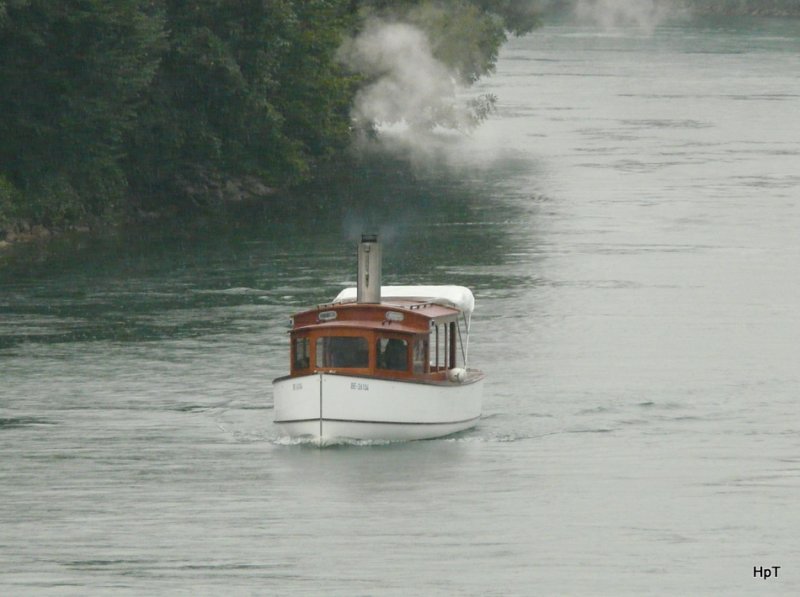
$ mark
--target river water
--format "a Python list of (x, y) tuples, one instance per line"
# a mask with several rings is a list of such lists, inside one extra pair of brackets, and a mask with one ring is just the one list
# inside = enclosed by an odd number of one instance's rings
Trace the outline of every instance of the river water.
[[(800, 594), (800, 425), (799, 421), (800, 259), (800, 22), (753, 20), (662, 25), (651, 32), (554, 25), (505, 46), (495, 75), (481, 85), (498, 96), (498, 113), (469, 139), (447, 138), (407, 148), (410, 167), (385, 159), (368, 160), (333, 189), (310, 189), (317, 209), (249, 219), (249, 224), (195, 223), (180, 232), (135, 230), (110, 238), (68, 239), (17, 249), (0, 270), (0, 594), (504, 595)], [(272, 423), (271, 379), (286, 373), (286, 318), (303, 307), (327, 300), (353, 281), (355, 238), (367, 227), (383, 233), (385, 283), (455, 283), (473, 287), (477, 301), (469, 359), (487, 372), (483, 420), (476, 429), (451, 438), (405, 444), (336, 446), (324, 450), (280, 439)], [(754, 578), (754, 568), (779, 566), (777, 578)], [(356, 207), (346, 211), (330, 206), (344, 195)]]

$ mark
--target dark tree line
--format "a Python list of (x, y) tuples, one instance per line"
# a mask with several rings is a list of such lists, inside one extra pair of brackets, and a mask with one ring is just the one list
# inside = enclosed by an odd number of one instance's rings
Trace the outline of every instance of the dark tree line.
[(536, 16), (525, 1), (499, 0), (173, 0), (0, 0), (0, 229), (37, 224), (54, 227), (105, 220), (140, 211), (196, 208), (214, 200), (209, 190), (245, 180), (258, 189), (289, 186), (312, 177), (317, 166), (340, 157), (353, 136), (350, 108), (363, 79), (336, 60), (341, 43), (375, 17), (415, 22), (431, 36), (437, 56), (470, 83), (491, 70), (507, 32), (524, 33), (537, 25)]
[(119, 203), (126, 189), (126, 175), (122, 162), (126, 151), (125, 138), (138, 119), (148, 87), (157, 71), (165, 40), (162, 12), (135, 0), (122, 0), (110, 3), (99, 0), (52, 2), (45, 0), (8, 0), (0, 3), (0, 211), (38, 222), (48, 223), (76, 221), (84, 214), (102, 214)]

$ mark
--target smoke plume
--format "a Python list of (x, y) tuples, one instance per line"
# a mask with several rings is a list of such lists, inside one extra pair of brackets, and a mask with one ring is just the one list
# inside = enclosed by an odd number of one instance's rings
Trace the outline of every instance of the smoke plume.
[(407, 23), (372, 20), (358, 36), (348, 41), (340, 48), (339, 58), (347, 67), (364, 76), (367, 82), (356, 98), (353, 113), (354, 120), (365, 124), (390, 125), (401, 123), (413, 128), (429, 129), (436, 125), (462, 130), (472, 128), (492, 107), (479, 102), (459, 103), (458, 95), (461, 91), (456, 74), (434, 56), (429, 40), (423, 31)]

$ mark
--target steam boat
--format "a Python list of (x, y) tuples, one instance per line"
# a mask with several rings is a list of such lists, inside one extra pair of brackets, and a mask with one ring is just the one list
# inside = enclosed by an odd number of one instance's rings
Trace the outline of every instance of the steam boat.
[(345, 289), (330, 303), (296, 314), (291, 320), (290, 343), (290, 374), (273, 380), (275, 423), (281, 432), (291, 437), (306, 437), (322, 445), (348, 439), (387, 440), (413, 440), (440, 437), (473, 427), (480, 418), (484, 373), (467, 367), (470, 320), (474, 307), (474, 297), (469, 289), (459, 286), (381, 286), (381, 246), (374, 235), (364, 235), (358, 249), (358, 287)]

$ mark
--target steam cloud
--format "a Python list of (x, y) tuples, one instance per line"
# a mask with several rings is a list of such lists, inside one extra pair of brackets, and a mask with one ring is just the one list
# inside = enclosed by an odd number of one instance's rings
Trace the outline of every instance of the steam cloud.
[(455, 73), (434, 57), (430, 43), (425, 33), (410, 24), (372, 20), (361, 34), (345, 43), (340, 49), (339, 58), (345, 65), (367, 77), (370, 82), (356, 96), (353, 117), (358, 121), (382, 125), (404, 123), (410, 126), (425, 126), (435, 122), (444, 122), (452, 128), (470, 128), (470, 115), (466, 106), (459, 106), (456, 97), (459, 90)]

